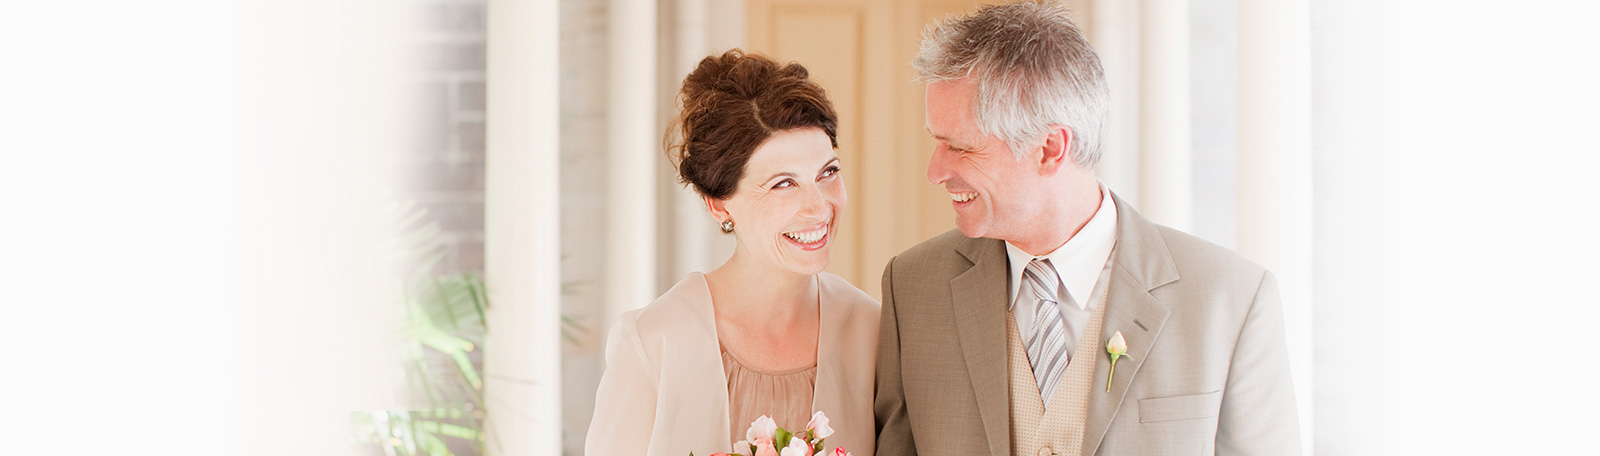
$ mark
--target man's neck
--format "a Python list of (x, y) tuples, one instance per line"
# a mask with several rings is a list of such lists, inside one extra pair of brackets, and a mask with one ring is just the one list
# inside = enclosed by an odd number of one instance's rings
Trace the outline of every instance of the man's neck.
[(1039, 224), (1036, 232), (1014, 239), (1006, 240), (1015, 246), (1036, 257), (1048, 254), (1058, 249), (1069, 241), (1094, 217), (1102, 203), (1103, 193), (1097, 181), (1091, 177), (1085, 180), (1085, 185), (1075, 185), (1060, 194), (1064, 195), (1063, 204), (1052, 205), (1049, 210), (1042, 214), (1044, 223)]

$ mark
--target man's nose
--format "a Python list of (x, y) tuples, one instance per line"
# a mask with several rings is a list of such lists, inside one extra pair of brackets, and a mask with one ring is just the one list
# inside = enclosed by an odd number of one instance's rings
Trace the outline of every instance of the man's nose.
[(926, 176), (929, 182), (934, 185), (942, 185), (949, 177), (949, 167), (946, 162), (946, 153), (936, 146), (930, 157)]

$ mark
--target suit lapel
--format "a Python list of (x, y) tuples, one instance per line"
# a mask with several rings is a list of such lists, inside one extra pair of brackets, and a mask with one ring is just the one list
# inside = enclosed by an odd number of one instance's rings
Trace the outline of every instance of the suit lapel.
[(990, 239), (968, 239), (956, 249), (973, 262), (973, 266), (964, 273), (950, 280), (952, 314), (955, 318), (962, 352), (974, 391), (991, 454), (1010, 454), (1009, 392), (1008, 388), (1005, 313), (1008, 277), (1008, 268), (1003, 242)]
[(1110, 358), (1103, 348), (1105, 342), (1097, 342), (1095, 376), (1090, 390), (1083, 445), (1085, 455), (1093, 455), (1126, 395), (1130, 384), (1137, 376), (1144, 361), (1160, 332), (1170, 312), (1120, 268), (1113, 271), (1103, 322), (1101, 340), (1108, 340), (1117, 331), (1121, 331), (1128, 345), (1128, 357), (1120, 358), (1108, 393), (1105, 381), (1110, 369)]
[(1109, 280), (1102, 329), (1102, 340), (1108, 340), (1117, 331), (1121, 331), (1127, 343), (1129, 356), (1118, 361), (1118, 368), (1107, 393), (1105, 379), (1110, 370), (1110, 359), (1103, 349), (1097, 350), (1096, 376), (1090, 392), (1082, 455), (1094, 455), (1151, 349), (1160, 335), (1170, 310), (1149, 292), (1153, 289), (1178, 280), (1177, 270), (1156, 225), (1148, 221), (1113, 194), (1118, 216), (1117, 244), (1112, 255), (1113, 266)]

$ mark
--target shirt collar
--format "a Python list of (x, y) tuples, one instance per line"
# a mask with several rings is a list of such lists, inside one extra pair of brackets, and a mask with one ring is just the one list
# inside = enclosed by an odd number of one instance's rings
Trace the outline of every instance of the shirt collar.
[[(1090, 304), (1088, 299), (1106, 264), (1114, 247), (1117, 221), (1116, 208), (1108, 188), (1101, 184), (1102, 200), (1098, 209), (1088, 222), (1064, 244), (1053, 251), (1037, 258), (1049, 259), (1056, 270), (1059, 278), (1077, 307), (1088, 311)], [(1029, 262), (1036, 258), (1009, 242), (1005, 242), (1010, 266), (1010, 305), (1014, 306), (1023, 271)]]

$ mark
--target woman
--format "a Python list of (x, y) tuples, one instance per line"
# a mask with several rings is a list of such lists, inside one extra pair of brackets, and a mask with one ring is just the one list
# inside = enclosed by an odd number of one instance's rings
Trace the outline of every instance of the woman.
[(804, 431), (814, 411), (825, 412), (835, 433), (824, 442), (829, 450), (841, 446), (856, 455), (870, 456), (874, 449), (873, 396), (879, 303), (836, 275), (823, 272), (847, 197), (836, 151), (837, 116), (824, 92), (798, 63), (782, 66), (762, 56), (735, 51), (703, 59), (682, 85), (679, 142), (668, 148), (682, 180), (700, 194), (721, 230), (734, 236), (738, 245), (730, 260), (711, 272), (690, 274), (647, 307), (622, 314), (608, 338), (607, 361), (586, 443), (589, 455), (651, 455), (680, 456), (729, 451), (758, 416), (769, 416), (789, 431)]

